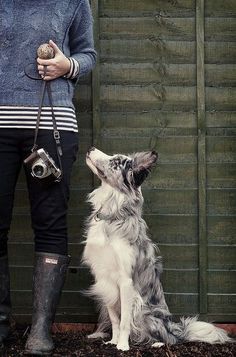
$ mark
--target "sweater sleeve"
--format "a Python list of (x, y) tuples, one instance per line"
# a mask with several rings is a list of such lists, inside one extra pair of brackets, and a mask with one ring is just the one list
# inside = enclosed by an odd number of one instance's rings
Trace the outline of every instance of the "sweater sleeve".
[(69, 32), (70, 57), (77, 61), (79, 64), (79, 72), (77, 78), (79, 78), (85, 75), (91, 71), (95, 65), (97, 56), (96, 52), (94, 48), (93, 31), (93, 20), (89, 3), (89, 0), (81, 0), (75, 16), (71, 25)]

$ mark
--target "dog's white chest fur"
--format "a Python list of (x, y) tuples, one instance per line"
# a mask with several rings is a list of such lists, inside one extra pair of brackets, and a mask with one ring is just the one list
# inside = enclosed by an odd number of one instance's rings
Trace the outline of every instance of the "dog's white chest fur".
[(88, 231), (86, 244), (83, 256), (84, 261), (91, 267), (92, 271), (95, 276), (97, 281), (105, 279), (119, 285), (119, 281), (126, 275), (130, 275), (133, 262), (132, 256), (134, 256), (132, 246), (117, 233), (110, 235), (109, 222), (101, 221), (93, 224)]

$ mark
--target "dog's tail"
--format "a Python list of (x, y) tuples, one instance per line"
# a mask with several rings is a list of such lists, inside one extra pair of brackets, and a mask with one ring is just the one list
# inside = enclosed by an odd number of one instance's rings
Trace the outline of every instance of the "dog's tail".
[(197, 317), (191, 317), (193, 318), (187, 317), (189, 318), (181, 318), (180, 323), (177, 324), (173, 322), (169, 322), (169, 332), (173, 331), (179, 341), (191, 341), (206, 342), (212, 344), (218, 343), (233, 342), (235, 339), (230, 338), (225, 330), (221, 329), (210, 323), (199, 321)]
[(155, 345), (156, 341), (171, 345), (173, 344), (187, 342), (204, 342), (212, 344), (218, 343), (235, 342), (234, 339), (229, 337), (226, 331), (210, 323), (199, 321), (197, 317), (180, 318), (180, 322), (173, 322), (170, 316), (162, 316), (161, 311), (154, 310), (155, 312), (146, 311), (142, 316), (142, 328), (139, 332), (137, 329), (132, 331), (133, 333), (132, 339), (138, 343), (150, 343)]

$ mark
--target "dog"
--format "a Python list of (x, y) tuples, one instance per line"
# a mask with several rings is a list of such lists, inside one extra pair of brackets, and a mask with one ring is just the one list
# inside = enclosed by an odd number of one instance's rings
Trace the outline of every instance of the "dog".
[(174, 344), (187, 341), (202, 341), (210, 343), (223, 343), (231, 340), (225, 331), (209, 323), (197, 321), (197, 317), (182, 318), (179, 323), (173, 322), (164, 295), (160, 279), (162, 271), (162, 260), (159, 254), (159, 250), (147, 235), (147, 226), (142, 217), (143, 196), (141, 190), (141, 185), (157, 162), (158, 155), (155, 151), (141, 152), (129, 156), (121, 155), (109, 156), (93, 147), (86, 153), (86, 164), (101, 181), (101, 185), (88, 195), (88, 201), (92, 206), (92, 212), (86, 223), (86, 237), (82, 260), (90, 269), (96, 281), (86, 293), (96, 298), (100, 308), (100, 316), (97, 331), (88, 337), (92, 338), (105, 337), (105, 332), (108, 328), (112, 327), (112, 339), (107, 342), (116, 345), (118, 349), (124, 351), (129, 350), (129, 341), (138, 344), (150, 343), (153, 347), (159, 347), (165, 344)]

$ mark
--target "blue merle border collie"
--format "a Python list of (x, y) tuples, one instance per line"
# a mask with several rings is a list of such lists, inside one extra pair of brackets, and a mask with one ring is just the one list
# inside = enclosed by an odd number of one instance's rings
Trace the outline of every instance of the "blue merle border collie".
[(157, 161), (157, 153), (153, 151), (136, 153), (129, 156), (119, 155), (109, 156), (95, 148), (91, 148), (86, 155), (86, 163), (93, 172), (101, 181), (101, 186), (88, 195), (88, 199), (93, 209), (87, 223), (86, 239), (83, 257), (83, 262), (90, 267), (91, 271), (95, 278), (95, 282), (87, 293), (97, 299), (100, 309), (100, 321), (97, 331), (89, 338), (105, 337), (105, 330), (112, 327), (112, 339), (106, 343), (115, 344), (119, 350), (129, 350), (129, 341), (140, 344), (149, 343), (158, 348), (164, 344), (173, 344), (188, 341), (202, 341), (210, 343), (222, 343), (231, 340), (224, 330), (220, 329), (209, 323), (198, 321), (196, 317), (192, 318), (182, 318), (179, 323), (172, 322), (171, 314), (166, 303), (160, 279), (162, 271), (162, 262), (156, 246), (148, 237), (146, 224), (142, 217), (143, 197), (141, 191), (141, 185)]

